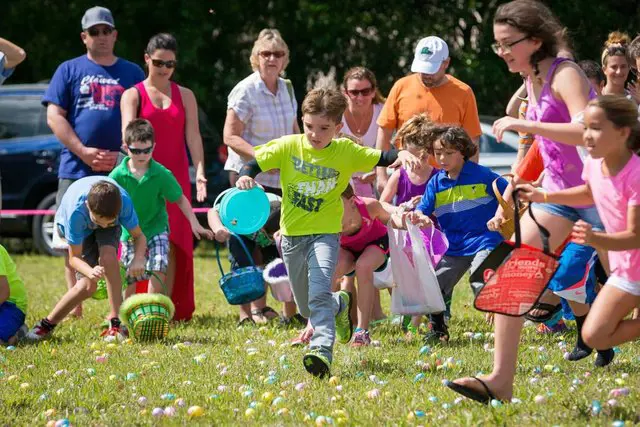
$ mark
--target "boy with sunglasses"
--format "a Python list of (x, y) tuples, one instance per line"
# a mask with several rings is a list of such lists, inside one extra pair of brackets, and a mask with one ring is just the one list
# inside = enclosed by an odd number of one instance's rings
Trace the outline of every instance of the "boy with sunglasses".
[[(164, 282), (168, 266), (169, 254), (169, 226), (166, 202), (177, 203), (180, 209), (190, 222), (193, 233), (199, 239), (203, 236), (209, 239), (213, 238), (213, 232), (202, 227), (195, 216), (190, 203), (184, 195), (181, 187), (172, 173), (159, 163), (152, 159), (152, 155), (155, 143), (154, 130), (150, 122), (144, 119), (134, 119), (126, 126), (124, 140), (128, 156), (108, 175), (128, 192), (131, 197), (134, 208), (138, 216), (141, 229), (147, 240), (147, 253), (146, 270), (156, 274), (150, 278), (149, 293), (163, 293), (162, 283), (158, 283), (157, 275)], [(128, 231), (123, 228), (121, 237), (122, 247), (121, 262), (127, 266), (132, 260), (134, 255), (134, 244)], [(146, 273), (136, 277), (128, 277), (128, 283), (131, 284), (137, 281), (146, 279), (150, 276)], [(128, 287), (126, 293), (127, 297), (134, 292), (135, 287)]]

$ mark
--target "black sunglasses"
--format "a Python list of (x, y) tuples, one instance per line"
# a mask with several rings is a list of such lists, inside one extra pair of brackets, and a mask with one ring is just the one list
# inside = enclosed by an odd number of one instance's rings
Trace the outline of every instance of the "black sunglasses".
[(85, 31), (92, 37), (96, 37), (100, 35), (101, 34), (105, 36), (110, 35), (114, 30), (114, 29), (110, 27), (106, 27), (101, 30), (98, 28), (90, 28)]
[(154, 147), (152, 146), (145, 148), (141, 149), (133, 148), (129, 148), (129, 150), (133, 155), (148, 154), (152, 152)]
[(287, 54), (283, 51), (262, 51), (258, 54), (266, 59), (268, 59), (272, 56), (273, 56), (277, 59), (279, 59), (285, 56)]
[(164, 66), (169, 69), (171, 69), (175, 68), (177, 64), (177, 60), (171, 60), (165, 61), (158, 59), (151, 59), (153, 66), (159, 68)]
[(357, 97), (358, 95), (367, 96), (373, 93), (374, 89), (373, 87), (369, 87), (364, 89), (358, 90), (355, 89), (351, 90), (347, 90), (347, 93), (352, 97)]

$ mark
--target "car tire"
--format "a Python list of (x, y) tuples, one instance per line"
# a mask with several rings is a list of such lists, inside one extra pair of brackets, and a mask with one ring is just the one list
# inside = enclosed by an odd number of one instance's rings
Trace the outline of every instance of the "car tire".
[[(42, 254), (53, 256), (62, 256), (61, 252), (54, 251), (52, 247), (52, 235), (54, 228), (54, 215), (51, 214), (47, 215), (35, 215), (32, 224), (32, 235), (35, 248)], [(56, 193), (55, 192), (46, 196), (37, 206), (36, 210), (55, 210), (56, 206)]]

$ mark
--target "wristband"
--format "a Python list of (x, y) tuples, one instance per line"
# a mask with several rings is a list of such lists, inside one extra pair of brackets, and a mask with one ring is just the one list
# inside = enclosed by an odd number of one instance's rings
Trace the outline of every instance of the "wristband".
[(548, 192), (545, 190), (543, 190), (543, 197), (544, 203), (548, 203)]

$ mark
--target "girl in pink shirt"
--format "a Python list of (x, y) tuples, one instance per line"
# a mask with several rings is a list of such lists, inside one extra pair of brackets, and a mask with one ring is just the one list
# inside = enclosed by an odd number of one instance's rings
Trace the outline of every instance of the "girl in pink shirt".
[(574, 188), (547, 194), (544, 190), (527, 188), (528, 196), (533, 201), (562, 200), (565, 205), (586, 205), (594, 203), (604, 224), (606, 232), (593, 231), (591, 225), (579, 220), (574, 226), (572, 237), (574, 242), (608, 251), (611, 273), (606, 285), (599, 293), (587, 317), (582, 330), (583, 341), (592, 348), (601, 349), (613, 347), (640, 338), (640, 319), (624, 320), (629, 313), (640, 304), (640, 206), (640, 158), (635, 153), (640, 147), (640, 126), (637, 109), (634, 102), (621, 95), (606, 95), (590, 101), (584, 114), (585, 128), (583, 137), (586, 148), (590, 155), (586, 160), (582, 177), (586, 184)]

